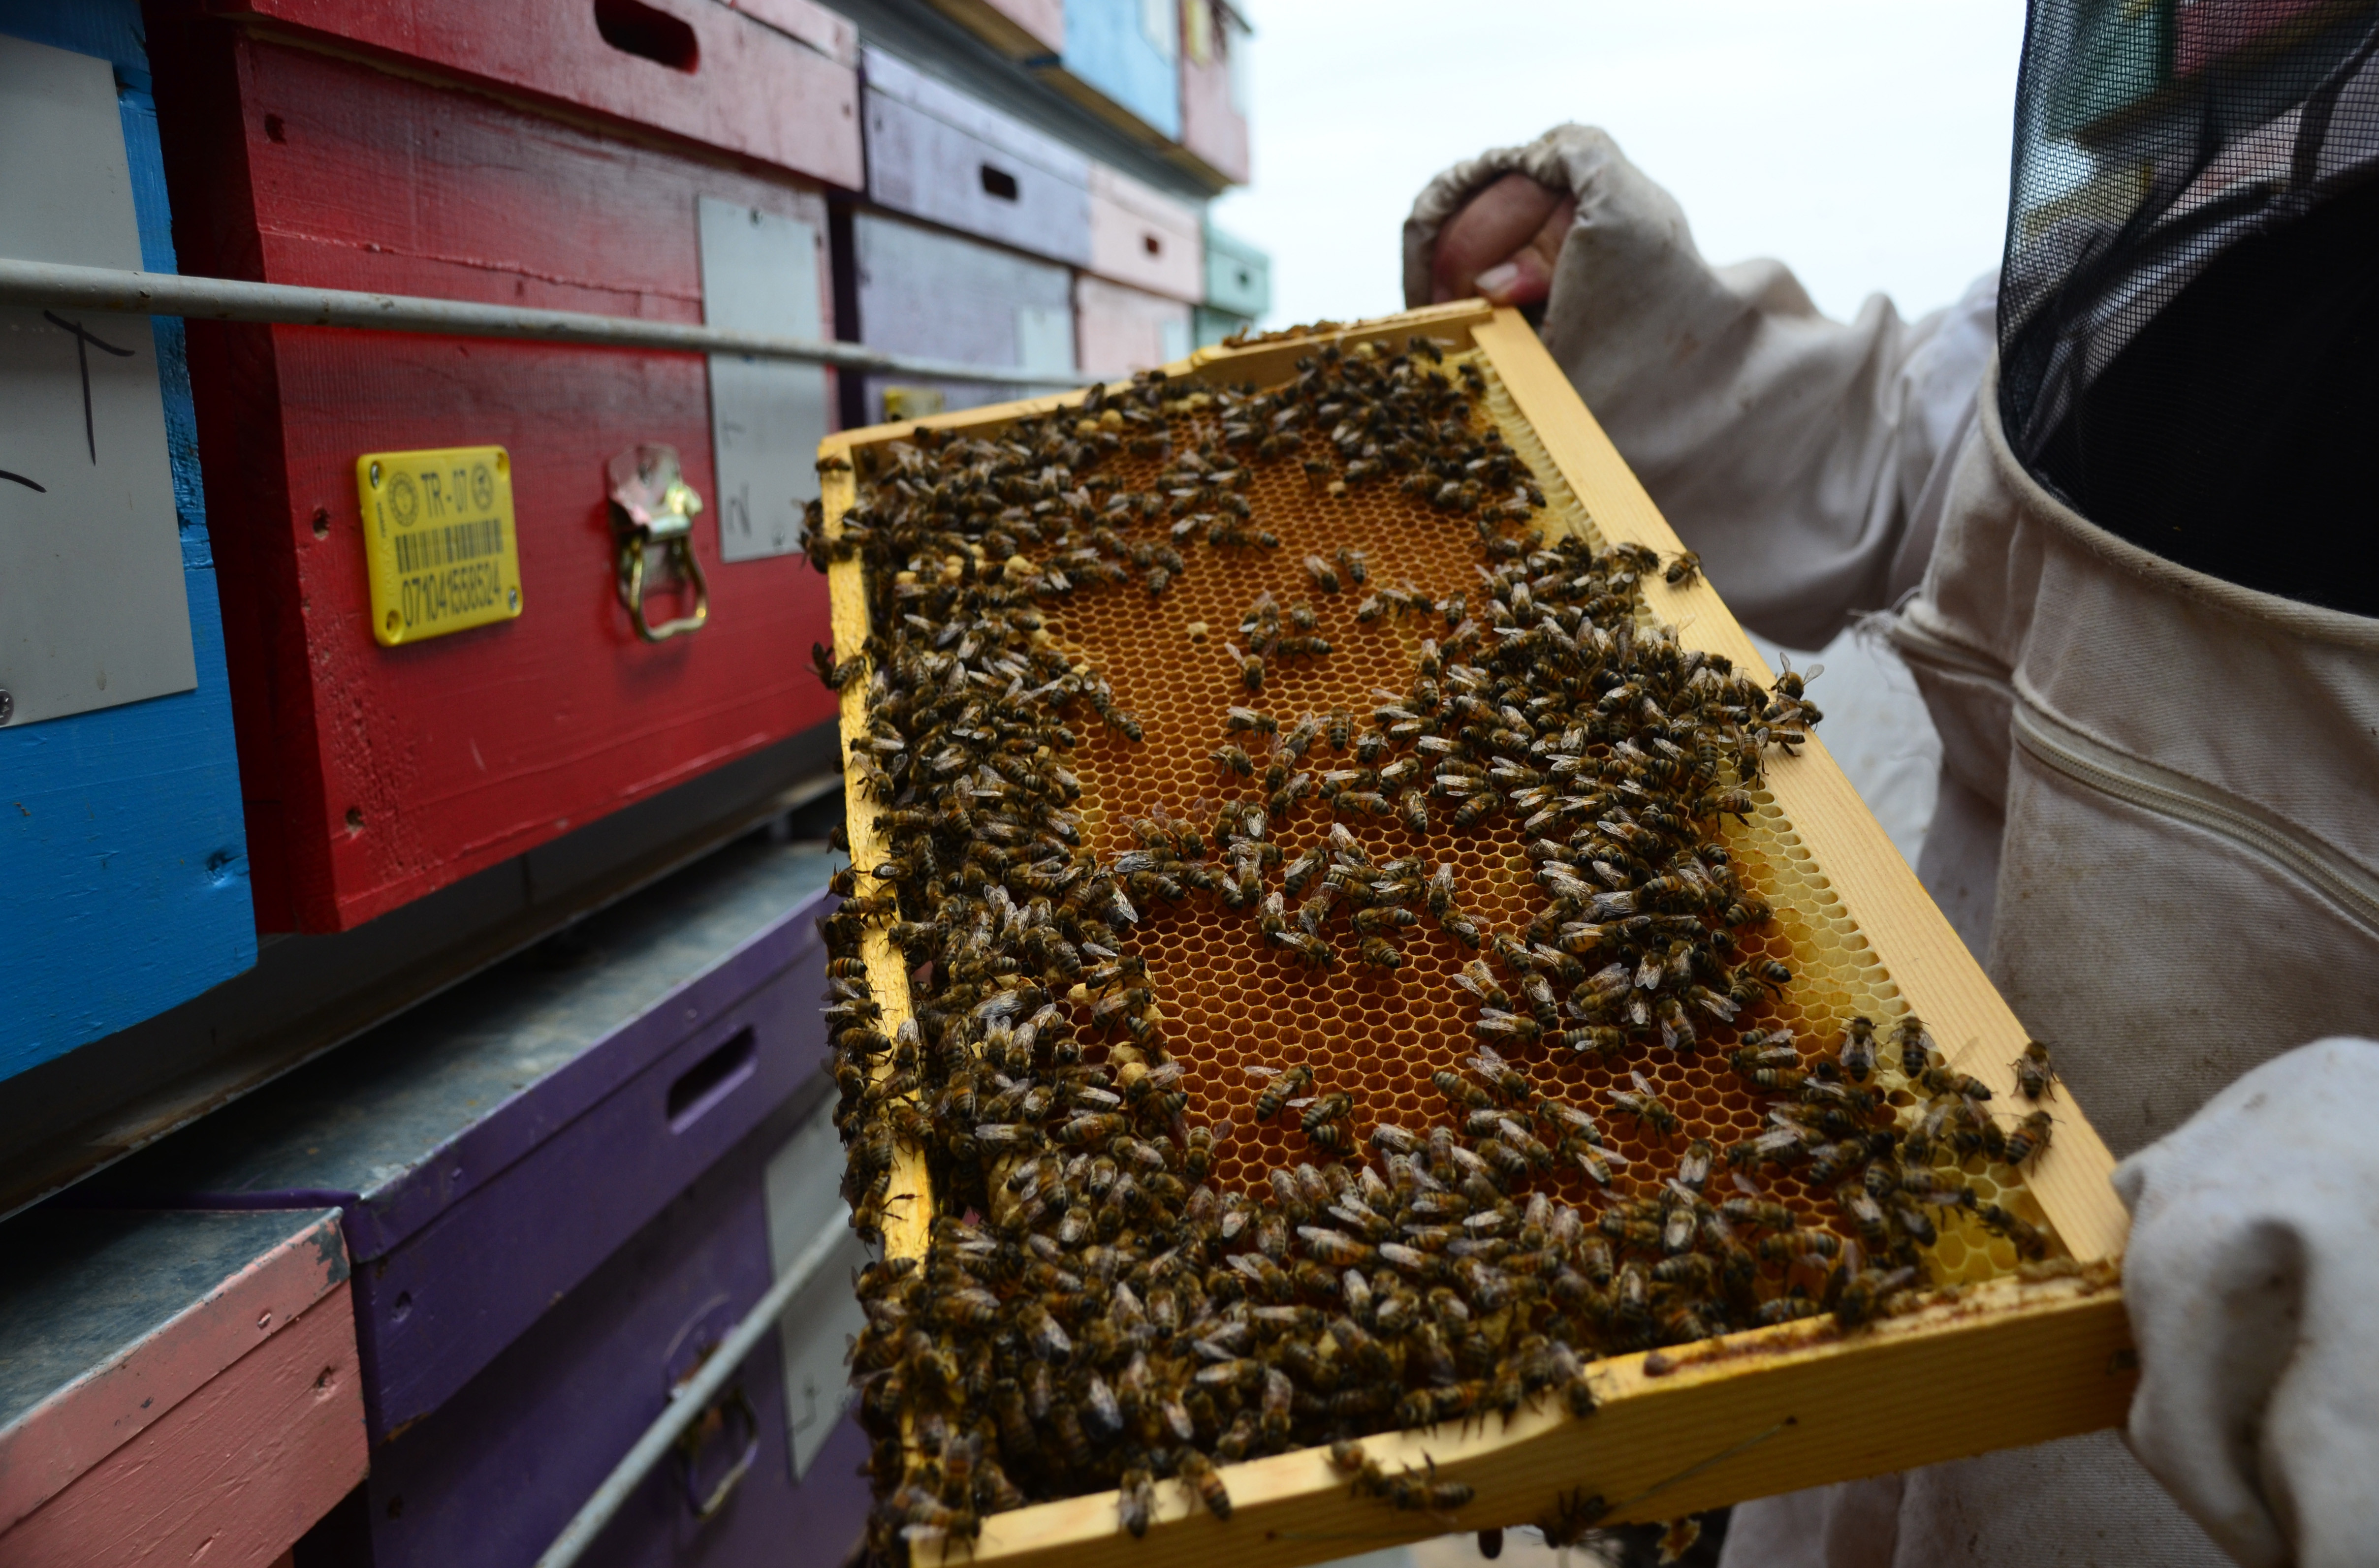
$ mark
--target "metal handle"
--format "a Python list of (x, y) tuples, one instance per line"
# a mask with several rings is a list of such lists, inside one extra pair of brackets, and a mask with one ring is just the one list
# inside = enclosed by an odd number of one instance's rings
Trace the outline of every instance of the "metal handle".
[[(618, 593), (640, 639), (651, 645), (700, 629), (708, 615), (706, 583), (692, 545), (693, 518), (704, 509), (702, 498), (683, 478), (677, 449), (664, 443), (646, 443), (618, 453), (608, 464), (609, 496), (615, 535)], [(666, 550), (681, 574), (694, 585), (695, 602), (692, 614), (652, 624), (646, 612), (648, 553), (655, 546)]]
[[(701, 629), (707, 618), (706, 582), (686, 534), (661, 540), (640, 533), (622, 535), (619, 547), (620, 597), (641, 641), (658, 643)], [(692, 582), (696, 598), (691, 614), (653, 624), (645, 613), (647, 544), (663, 544), (679, 570)]]
[[(702, 1417), (680, 1434), (674, 1445), (682, 1489), (697, 1526), (706, 1523), (722, 1509), (754, 1466), (761, 1446), (758, 1417), (740, 1382), (710, 1405)], [(715, 1413), (723, 1428), (732, 1415), (741, 1415), (746, 1437), (741, 1455), (706, 1496), (698, 1496), (695, 1490), (694, 1465), (704, 1443), (708, 1417)]]
[(569, 1568), (586, 1551), (641, 1481), (731, 1377), (840, 1247), (847, 1233), (847, 1214), (838, 1214), (820, 1228), (756, 1305), (731, 1331), (695, 1373), (678, 1388), (670, 1402), (537, 1561), (537, 1568)]

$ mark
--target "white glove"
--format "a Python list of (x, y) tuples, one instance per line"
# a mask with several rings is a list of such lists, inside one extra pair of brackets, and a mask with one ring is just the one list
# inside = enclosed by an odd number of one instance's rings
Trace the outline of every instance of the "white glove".
[(1403, 231), (1407, 300), (1426, 305), (1432, 290), (1431, 259), (1439, 232), (1484, 187), (1513, 172), (1576, 199), (1576, 215), (1554, 265), (1543, 331), (1547, 346), (1685, 542), (1701, 553), (1711, 582), (1745, 623), (1794, 647), (1823, 647), (1854, 609), (1883, 608), (1917, 583), (1930, 551), (1939, 497), (1925, 507), (1927, 481), (1962, 436), (1990, 348), (1995, 281), (1986, 278), (1959, 305), (1908, 326), (1878, 295), (1848, 324), (1823, 318), (1782, 263), (1755, 260), (1714, 269), (1698, 253), (1679, 204), (1598, 128), (1566, 124), (1524, 147), (1493, 150), (1441, 174), (1419, 197)]
[(2125, 1300), (2144, 1367), (2127, 1432), (2138, 1458), (2220, 1545), (2249, 1568), (2338, 1568), (2379, 1561), (2379, 1043), (2328, 1038), (2252, 1069), (2206, 1104), (2185, 1126), (2121, 1164), (2112, 1180), (2134, 1216), (2125, 1264)]

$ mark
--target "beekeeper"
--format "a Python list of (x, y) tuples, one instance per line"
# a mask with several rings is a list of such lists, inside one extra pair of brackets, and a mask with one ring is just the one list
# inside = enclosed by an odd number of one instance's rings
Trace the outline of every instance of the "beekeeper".
[(1708, 264), (1675, 201), (1599, 130), (1573, 124), (1449, 169), (1419, 197), (1404, 234), (1407, 300), (1542, 304), (1545, 343), (1730, 605), (1748, 625), (1789, 645), (1821, 647), (1856, 610), (1883, 609), (1943, 737), (1940, 802), (1918, 872), (2030, 1031), (2057, 1044), (2065, 1085), (2120, 1159), (2114, 1183), (2133, 1214), (2124, 1289), (2144, 1371), (2126, 1429), (1743, 1505), (1724, 1546), (1729, 1568), (1960, 1563), (2348, 1564), (2379, 1562), (2379, 1044), (2351, 1035), (2379, 1031), (2379, 35), (2368, 8), (2275, 35), (2264, 7), (2206, 7), (2213, 36), (2182, 36), (2162, 96), (2123, 108), (2087, 0), (2035, 0), (2023, 67), (2006, 268), (1914, 324), (1878, 296), (1848, 324), (1823, 318), (1781, 263)]

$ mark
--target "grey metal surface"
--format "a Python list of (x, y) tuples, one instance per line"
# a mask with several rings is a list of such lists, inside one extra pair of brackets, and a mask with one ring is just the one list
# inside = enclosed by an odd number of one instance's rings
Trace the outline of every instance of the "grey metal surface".
[[(198, 675), (169, 459), (156, 339), (144, 319), (31, 308), (0, 310), (0, 686), (10, 694), (8, 722), (22, 725), (195, 689)], [(6, 36), (0, 40), (0, 254), (32, 254), (51, 263), (139, 264), (142, 252), (113, 71), (106, 61)]]
[[(721, 561), (731, 563), (790, 553), (796, 549), (803, 505), (821, 493), (813, 456), (828, 428), (826, 372), (817, 367), (714, 353), (708, 367)], [(705, 320), (713, 328), (769, 332), (794, 338), (815, 338), (821, 327), (822, 235), (810, 223), (703, 196), (697, 203)]]
[(568, 311), (541, 310), (428, 298), (0, 259), (0, 306), (180, 316), (188, 320), (255, 321), (755, 356), (915, 377), (1029, 386), (1074, 383), (1076, 377), (1038, 369), (889, 354), (851, 344)]

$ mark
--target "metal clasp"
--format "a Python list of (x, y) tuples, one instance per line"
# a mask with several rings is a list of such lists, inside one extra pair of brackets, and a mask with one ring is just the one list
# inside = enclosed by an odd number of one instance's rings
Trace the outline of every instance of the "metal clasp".
[[(755, 1465), (760, 1447), (759, 1417), (740, 1382), (721, 1393), (673, 1442), (680, 1483), (687, 1507), (697, 1526), (706, 1524), (723, 1508)], [(714, 1436), (724, 1435), (735, 1444), (732, 1428), (740, 1421), (743, 1429), (741, 1442), (729, 1450), (737, 1456), (706, 1491), (696, 1478), (703, 1450)]]
[[(651, 442), (616, 454), (607, 465), (610, 504), (615, 537), (619, 597), (641, 640), (654, 644), (700, 628), (708, 618), (706, 583), (693, 548), (692, 523), (705, 506), (701, 497), (682, 478), (679, 454), (673, 446)], [(645, 613), (648, 552), (665, 552), (681, 576), (694, 587), (694, 603), (692, 614), (653, 624)]]

